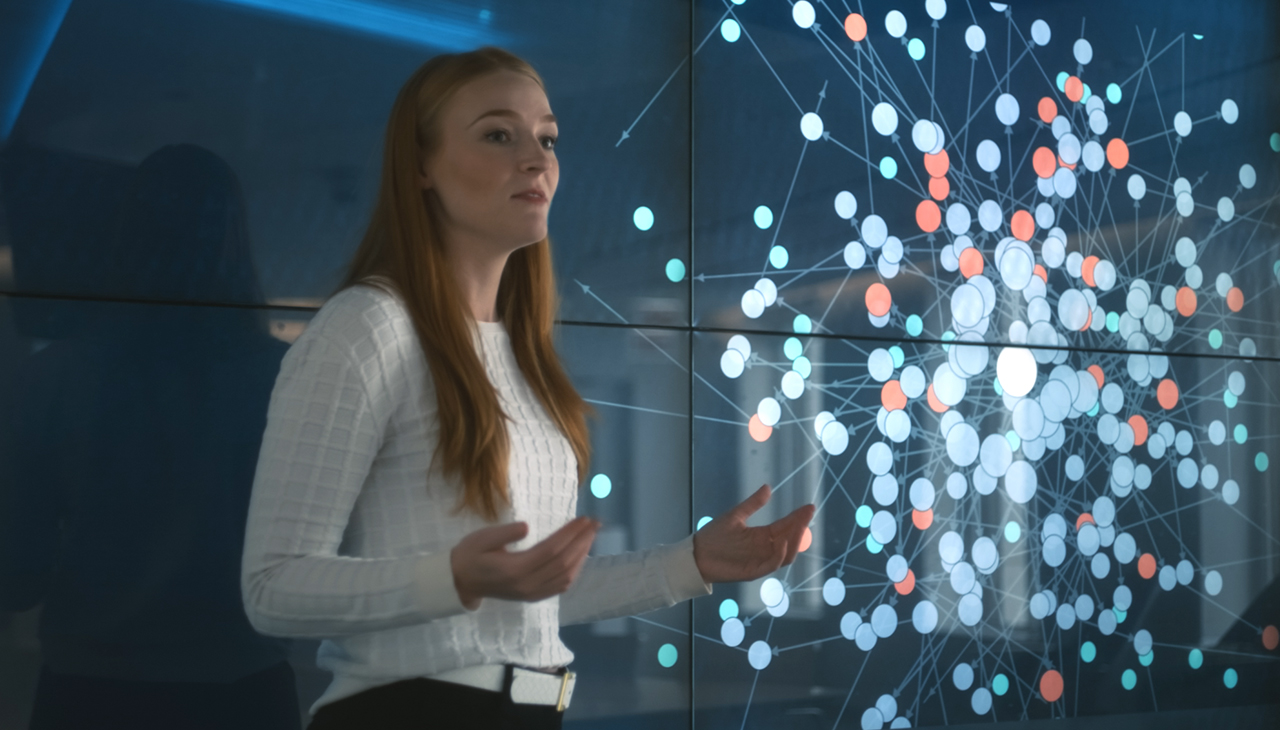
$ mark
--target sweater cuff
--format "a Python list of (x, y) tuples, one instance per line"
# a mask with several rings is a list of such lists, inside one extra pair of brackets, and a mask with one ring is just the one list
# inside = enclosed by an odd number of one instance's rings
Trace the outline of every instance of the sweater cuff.
[(415, 569), (415, 581), (418, 604), (431, 620), (472, 612), (461, 601), (454, 582), (450, 551), (422, 555)]
[(712, 594), (713, 585), (705, 582), (694, 559), (693, 544), (694, 536), (691, 534), (683, 540), (672, 545), (666, 546), (667, 550), (663, 558), (664, 567), (670, 593), (676, 602)]

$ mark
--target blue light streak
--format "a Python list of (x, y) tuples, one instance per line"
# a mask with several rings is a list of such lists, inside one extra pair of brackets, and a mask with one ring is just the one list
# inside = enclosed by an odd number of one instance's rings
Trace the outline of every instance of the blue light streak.
[(72, 0), (53, 0), (40, 9), (44, 11), (31, 37), (24, 39), (30, 44), (27, 57), (20, 60), (18, 66), (14, 71), (16, 78), (0, 79), (0, 111), (0, 143), (7, 141), (47, 54), (61, 26)]
[(449, 4), (448, 8), (457, 11), (448, 15), (375, 0), (218, 0), (226, 4), (237, 5), (425, 46), (451, 51), (464, 51), (488, 44), (500, 45), (508, 41), (487, 27), (493, 19), (490, 10), (471, 9), (461, 4)]

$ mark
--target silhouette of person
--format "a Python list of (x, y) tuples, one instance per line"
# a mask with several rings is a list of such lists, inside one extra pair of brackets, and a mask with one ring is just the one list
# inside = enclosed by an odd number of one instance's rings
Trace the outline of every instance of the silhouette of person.
[(32, 711), (32, 730), (112, 728), (300, 728), (294, 675), (286, 659), (289, 642), (260, 635), (249, 624), (242, 605), (239, 580), (247, 507), (270, 394), (286, 345), (270, 337), (262, 309), (161, 302), (250, 303), (263, 301), (250, 256), (239, 182), (224, 160), (201, 147), (185, 144), (162, 147), (140, 163), (127, 190), (102, 275), (118, 297), (152, 299), (157, 303), (83, 303), (84, 318), (93, 324), (42, 349), (22, 365), (13, 416), (14, 457), (0, 490), (0, 610), (28, 610), (43, 603), (38, 632), (43, 660)]

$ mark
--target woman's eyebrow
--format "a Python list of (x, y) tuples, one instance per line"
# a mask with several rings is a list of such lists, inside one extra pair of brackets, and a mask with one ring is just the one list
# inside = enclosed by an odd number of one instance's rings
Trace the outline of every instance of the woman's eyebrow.
[[(468, 128), (483, 119), (490, 116), (496, 116), (512, 118), (518, 120), (522, 116), (512, 110), (506, 109), (498, 109), (489, 111), (483, 114), (471, 123)], [(557, 120), (553, 114), (547, 114), (541, 120), (556, 124)]]

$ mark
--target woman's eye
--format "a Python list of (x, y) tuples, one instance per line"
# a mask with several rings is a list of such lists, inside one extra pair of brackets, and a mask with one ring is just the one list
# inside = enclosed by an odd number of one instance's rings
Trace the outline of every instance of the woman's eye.
[(494, 141), (505, 141), (509, 136), (505, 130), (494, 130), (487, 135), (488, 138)]
[(544, 147), (548, 149), (554, 149), (556, 145), (558, 138), (552, 136), (548, 136), (543, 138)]

